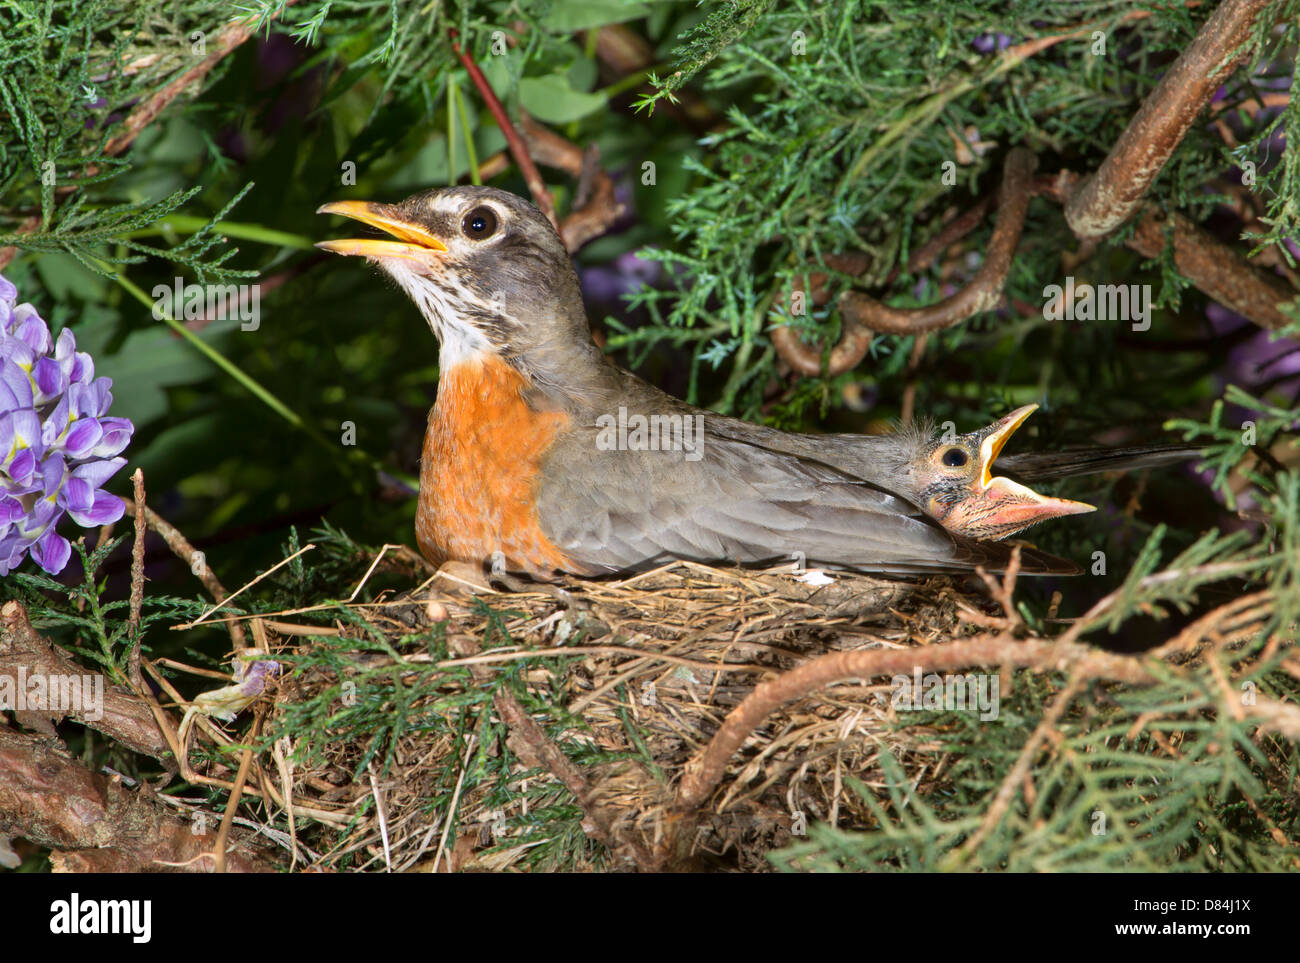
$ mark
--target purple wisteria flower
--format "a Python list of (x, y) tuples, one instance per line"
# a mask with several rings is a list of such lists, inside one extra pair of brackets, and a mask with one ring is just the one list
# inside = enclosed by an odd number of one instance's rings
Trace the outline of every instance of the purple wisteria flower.
[(77, 352), (73, 332), (65, 328), (55, 341), (32, 304), (15, 305), (17, 288), (0, 274), (0, 576), (6, 576), (28, 555), (50, 575), (61, 572), (69, 560), (72, 545), (55, 528), (64, 513), (87, 529), (119, 520), (125, 511), (122, 500), (102, 490), (102, 485), (126, 463), (118, 454), (127, 446), (134, 429), (129, 419), (105, 416), (111, 402), (111, 378), (95, 378), (93, 361), (87, 353)]

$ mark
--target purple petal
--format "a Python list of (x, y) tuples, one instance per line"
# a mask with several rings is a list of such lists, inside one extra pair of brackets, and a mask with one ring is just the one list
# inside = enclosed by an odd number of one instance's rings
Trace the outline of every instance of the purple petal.
[(101, 377), (96, 379), (88, 385), (82, 387), (81, 412), (97, 417), (105, 414), (112, 401), (111, 387), (113, 382), (110, 377)]
[(280, 664), (274, 660), (262, 659), (249, 665), (240, 683), (240, 689), (245, 696), (253, 696), (260, 695), (265, 689), (269, 678), (279, 676), (281, 669)]
[(32, 371), (32, 379), (35, 383), (38, 395), (34, 400), (36, 404), (43, 404), (62, 394), (68, 388), (68, 382), (66, 376), (56, 361), (51, 358), (44, 357), (37, 360)]
[(60, 574), (69, 560), (71, 552), (70, 544), (67, 539), (60, 535), (54, 527), (50, 526), (38, 540), (30, 546), (30, 554), (34, 561), (49, 574), (54, 575)]
[(88, 511), (82, 512), (69, 509), (68, 514), (82, 527), (95, 527), (115, 522), (123, 517), (125, 509), (125, 502), (119, 497), (103, 491), (99, 491), (94, 494), (93, 505)]
[(40, 471), (43, 483), (42, 488), (43, 495), (48, 499), (52, 499), (64, 483), (67, 475), (66, 463), (62, 455), (57, 452), (52, 452), (41, 462)]
[(113, 458), (90, 462), (76, 467), (71, 473), (74, 477), (84, 480), (94, 488), (98, 489), (122, 467), (126, 464), (126, 458)]
[(6, 576), (21, 563), (27, 551), (27, 544), (15, 534), (0, 539), (0, 576)]
[(58, 502), (75, 518), (77, 514), (89, 511), (94, 503), (94, 488), (85, 480), (70, 476), (65, 482), (59, 493)]
[(8, 413), (11, 419), (13, 434), (13, 443), (38, 450), (41, 443), (42, 429), (39, 416), (33, 408), (24, 408)]
[(0, 275), (0, 301), (7, 301), (12, 302), (16, 300), (17, 294), (17, 289), (15, 285), (2, 275)]
[(92, 417), (83, 417), (74, 423), (65, 440), (65, 449), (70, 457), (75, 459), (85, 457), (96, 444), (101, 440), (103, 432), (98, 420)]
[(77, 352), (74, 356), (73, 366), (69, 376), (72, 383), (89, 384), (94, 378), (94, 363), (89, 354), (82, 352)]
[(43, 443), (47, 448), (54, 445), (59, 438), (67, 431), (72, 414), (72, 399), (66, 392), (51, 413), (46, 416), (42, 429), (41, 435)]
[(13, 310), (13, 323), (16, 336), (28, 344), (34, 352), (40, 355), (48, 354), (54, 348), (48, 327), (32, 305), (24, 303)]
[[(7, 391), (1, 396), (6, 400), (3, 407), (32, 407), (34, 403), (31, 380), (26, 371), (18, 365), (25, 363), (12, 349), (19, 346), (29, 351), (24, 343), (8, 338), (4, 348), (11, 351), (10, 357), (0, 360), (0, 380)], [(15, 400), (13, 404), (7, 403), (10, 396)]]
[(75, 364), (76, 364), (75, 337), (71, 329), (65, 327), (60, 333), (55, 346), (54, 357), (65, 377), (71, 382)]
[(126, 446), (132, 437), (134, 428), (129, 419), (114, 417), (105, 417), (98, 420), (104, 433), (102, 439), (89, 453), (90, 457), (101, 458), (107, 458), (119, 454)]
[(36, 456), (32, 449), (23, 449), (15, 453), (5, 471), (17, 486), (17, 493), (23, 493), (30, 489), (37, 463)]
[(26, 512), (21, 503), (16, 498), (0, 495), (0, 524), (10, 524), (19, 520), (25, 516)]

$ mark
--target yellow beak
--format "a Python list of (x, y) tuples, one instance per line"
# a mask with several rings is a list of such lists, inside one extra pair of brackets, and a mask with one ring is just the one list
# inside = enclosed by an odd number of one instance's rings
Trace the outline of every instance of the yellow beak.
[(358, 201), (341, 201), (324, 204), (316, 212), (322, 214), (336, 214), (350, 218), (381, 230), (400, 240), (394, 241), (375, 239), (345, 239), (316, 242), (316, 247), (339, 254), (375, 258), (391, 258), (395, 257), (424, 262), (430, 253), (444, 253), (448, 250), (445, 244), (422, 227), (404, 218), (395, 206), (376, 202)]
[(1039, 406), (1034, 403), (1017, 409), (1002, 418), (990, 429), (988, 434), (982, 441), (980, 454), (982, 473), (981, 484), (986, 487), (992, 482), (991, 468), (994, 462), (1007, 442), (1015, 432)]
[(941, 520), (947, 528), (973, 537), (1001, 539), (1039, 522), (1052, 518), (1095, 511), (1095, 507), (1085, 503), (1042, 495), (1027, 487), (1004, 477), (992, 475), (992, 465), (1012, 435), (1039, 406), (1032, 404), (1014, 410), (988, 429), (980, 448), (980, 480), (972, 487), (971, 496), (951, 508)]

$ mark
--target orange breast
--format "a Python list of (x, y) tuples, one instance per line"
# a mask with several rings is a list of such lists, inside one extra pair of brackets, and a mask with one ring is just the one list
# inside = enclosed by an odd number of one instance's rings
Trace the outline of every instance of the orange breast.
[(557, 570), (579, 570), (540, 530), (536, 509), (539, 466), (555, 435), (569, 420), (563, 413), (533, 411), (520, 395), (527, 384), (523, 376), (507, 363), (491, 355), (462, 363), (441, 372), (436, 404), (430, 413), (423, 449), (416, 526), (417, 543), (425, 557), (436, 564), (449, 559), (477, 563), (491, 560), (495, 552), (502, 552), (508, 569), (543, 576)]

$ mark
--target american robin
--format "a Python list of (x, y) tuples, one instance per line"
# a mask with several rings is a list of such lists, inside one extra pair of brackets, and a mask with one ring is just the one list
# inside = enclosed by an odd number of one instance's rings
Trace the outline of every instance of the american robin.
[[(910, 431), (884, 436), (795, 434), (758, 426), (688, 405), (654, 388), (609, 361), (592, 340), (576, 272), (559, 235), (535, 207), (513, 194), (486, 187), (453, 187), (419, 193), (395, 205), (349, 200), (323, 205), (318, 212), (343, 215), (384, 231), (394, 239), (337, 239), (316, 245), (334, 253), (363, 256), (379, 265), (411, 298), (440, 341), (440, 380), (423, 447), (416, 529), (419, 548), (430, 561), (500, 562), (506, 569), (544, 578), (558, 572), (593, 575), (640, 569), (673, 559), (750, 564), (800, 557), (811, 565), (899, 575), (1003, 568), (1011, 557), (1010, 546), (994, 541), (1044, 519), (1093, 510), (1082, 503), (1048, 497), (989, 471), (1002, 446), (1035, 407), (1021, 408), (989, 427), (948, 442)], [(1022, 572), (1073, 573), (1074, 564), (1025, 547)]]

